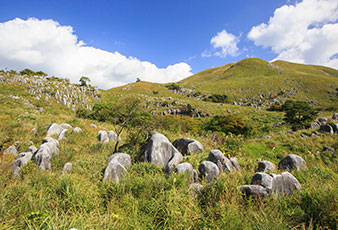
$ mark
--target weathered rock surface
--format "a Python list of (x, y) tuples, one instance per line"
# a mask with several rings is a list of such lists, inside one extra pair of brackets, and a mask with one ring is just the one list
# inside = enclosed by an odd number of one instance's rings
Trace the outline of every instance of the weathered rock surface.
[(186, 163), (181, 163), (176, 166), (175, 171), (180, 174), (180, 173), (184, 173), (188, 174), (193, 175), (193, 167), (190, 163), (184, 162)]
[(18, 150), (17, 150), (16, 146), (13, 145), (9, 147), (4, 151), (4, 155), (7, 154), (13, 154), (13, 155), (17, 154)]
[(204, 188), (203, 185), (196, 183), (192, 183), (191, 185), (190, 183), (189, 189), (191, 192), (192, 197), (196, 197), (202, 194)]
[(102, 130), (98, 132), (98, 140), (102, 143), (108, 143), (109, 141), (109, 137), (107, 132)]
[(203, 178), (205, 178), (207, 182), (211, 182), (212, 181), (218, 177), (220, 172), (218, 166), (214, 163), (210, 161), (205, 161), (201, 162), (198, 169), (200, 177)]
[(127, 173), (127, 172), (126, 168), (130, 167), (131, 163), (131, 159), (129, 155), (124, 153), (118, 153), (111, 155), (108, 159), (108, 164), (105, 170), (104, 177), (104, 181), (111, 181), (115, 183), (119, 183), (123, 176), (123, 174)]
[(337, 121), (338, 119), (338, 113), (334, 113), (332, 117), (332, 120)]
[(33, 153), (29, 151), (28, 152), (24, 152), (19, 154), (13, 164), (13, 175), (21, 177), (21, 168), (25, 165), (32, 159)]
[(95, 124), (91, 124), (89, 125), (91, 128), (95, 128), (96, 130), (97, 126)]
[(253, 177), (252, 176), (251, 184), (254, 185), (260, 185), (267, 189), (271, 191), (272, 189), (272, 185), (273, 177), (265, 173), (262, 173), (258, 172), (260, 173), (255, 173)]
[(301, 186), (299, 182), (293, 175), (288, 172), (284, 172), (280, 175), (275, 175), (273, 176), (272, 189), (273, 193), (275, 193), (278, 195), (290, 195), (292, 194), (294, 190), (300, 190), (301, 188)]
[(33, 154), (37, 151), (37, 147), (36, 147), (33, 145), (32, 145), (28, 147), (26, 151), (29, 152), (33, 153)]
[(66, 132), (68, 132), (68, 130), (67, 129), (63, 129), (63, 130), (58, 137), (58, 140), (62, 141), (63, 140), (67, 140), (67, 138), (65, 136)]
[(333, 154), (335, 154), (335, 150), (333, 148), (326, 146), (323, 148), (323, 151), (328, 151), (332, 153)]
[(225, 157), (223, 153), (219, 150), (215, 149), (210, 151), (209, 154), (207, 161), (210, 161), (216, 164), (219, 168), (221, 172), (232, 172), (238, 169), (239, 171), (240, 169), (240, 168), (236, 158), (233, 158), (232, 161)]
[(244, 196), (248, 197), (252, 196), (259, 199), (266, 197), (268, 197), (270, 195), (267, 190), (267, 189), (260, 185), (243, 185), (238, 187), (240, 191), (241, 191)]
[(72, 163), (69, 162), (65, 164), (62, 170), (62, 174), (69, 173), (72, 171)]
[(110, 143), (111, 142), (117, 142), (118, 138), (116, 133), (113, 131), (108, 131), (108, 135)]
[(146, 147), (145, 153), (145, 157), (144, 161), (149, 162), (156, 164), (160, 166), (168, 172), (173, 169), (183, 160), (183, 156), (169, 141), (163, 134), (153, 132), (152, 131), (151, 136), (148, 140)]
[(192, 154), (191, 153), (201, 152), (203, 151), (203, 147), (201, 143), (194, 139), (186, 138), (179, 138), (174, 141), (173, 144), (183, 155), (187, 155), (188, 153)]
[(123, 153), (116, 153), (114, 154), (113, 154), (109, 157), (107, 163), (108, 161), (108, 165), (111, 162), (115, 162), (119, 163), (125, 167), (127, 168), (131, 166), (131, 159), (130, 155)]
[(323, 125), (321, 125), (319, 131), (323, 133), (327, 133), (334, 134), (334, 132), (333, 127), (327, 124)]
[(276, 169), (276, 165), (273, 163), (269, 161), (263, 160), (264, 161), (260, 161), (258, 164), (258, 168), (257, 170), (261, 172), (270, 172)]
[(75, 127), (72, 132), (74, 133), (78, 133), (82, 132), (82, 129), (78, 127)]
[(67, 123), (64, 123), (60, 125), (63, 129), (70, 129), (68, 130), (72, 129), (72, 126), (71, 125)]
[(55, 135), (59, 136), (60, 134), (64, 129), (64, 128), (59, 125), (55, 123), (53, 123), (47, 127), (47, 137), (51, 137), (51, 136)]
[(52, 158), (53, 154), (59, 154), (58, 143), (59, 145), (58, 141), (50, 137), (46, 137), (42, 142), (42, 143), (39, 148), (35, 153), (33, 156), (32, 160), (37, 164), (40, 169), (45, 170), (49, 169), (51, 168), (51, 164), (50, 159)]
[(307, 169), (307, 167), (306, 163), (303, 158), (297, 155), (293, 154), (289, 154), (280, 161), (278, 165), (278, 168), (288, 170), (294, 170), (292, 169), (299, 170), (303, 170)]

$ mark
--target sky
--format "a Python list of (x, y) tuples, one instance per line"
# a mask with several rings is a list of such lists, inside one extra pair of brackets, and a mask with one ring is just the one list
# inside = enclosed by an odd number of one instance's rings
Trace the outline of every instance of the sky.
[(92, 85), (105, 89), (133, 82), (138, 78), (145, 81), (164, 83), (178, 81), (206, 69), (241, 60), (248, 57), (256, 57), (269, 61), (279, 59), (298, 63), (323, 65), (338, 69), (338, 0), (239, 0), (235, 1), (225, 0), (78, 0), (0, 0), (0, 69), (8, 69), (21, 70), (27, 68), (37, 71), (41, 70), (51, 75), (70, 79), (73, 83), (77, 83), (81, 76), (90, 77)]

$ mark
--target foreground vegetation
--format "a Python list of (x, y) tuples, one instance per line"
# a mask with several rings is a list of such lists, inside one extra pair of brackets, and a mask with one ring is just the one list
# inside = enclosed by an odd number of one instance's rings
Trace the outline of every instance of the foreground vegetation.
[[(52, 169), (47, 171), (39, 170), (32, 161), (23, 168), (22, 178), (13, 177), (11, 166), (15, 158), (12, 154), (0, 155), (0, 229), (202, 229), (337, 229), (338, 167), (336, 154), (322, 150), (326, 145), (338, 150), (337, 134), (323, 134), (303, 139), (300, 134), (310, 134), (315, 130), (301, 129), (293, 133), (284, 132), (292, 128), (289, 124), (274, 127), (276, 122), (283, 122), (285, 115), (284, 111), (261, 111), (253, 112), (253, 108), (219, 104), (211, 101), (196, 100), (175, 94), (163, 87), (137, 82), (138, 86), (151, 87), (144, 90), (155, 97), (173, 97), (177, 101), (183, 101), (195, 108), (203, 108), (215, 116), (194, 118), (186, 116), (152, 114), (141, 94), (142, 88), (138, 87), (139, 92), (124, 90), (103, 92), (102, 101), (93, 107), (92, 111), (83, 110), (73, 111), (62, 105), (37, 100), (25, 92), (24, 86), (0, 84), (0, 110), (5, 112), (0, 113), (0, 149), (1, 153), (10, 145), (19, 140), (19, 152), (24, 152), (32, 143), (38, 147), (46, 134), (45, 127), (54, 122), (65, 123), (82, 128), (83, 133), (67, 133), (67, 140), (60, 142), (60, 155), (52, 157)], [(194, 138), (203, 144), (205, 151), (185, 157), (184, 162), (190, 162), (196, 169), (200, 162), (207, 159), (209, 150), (217, 148), (230, 157), (237, 157), (242, 170), (229, 174), (223, 174), (213, 183), (200, 182), (205, 186), (204, 192), (198, 197), (192, 197), (188, 187), (191, 182), (187, 176), (174, 174), (168, 176), (161, 168), (153, 164), (143, 162), (144, 145), (149, 130), (161, 132), (171, 141), (181, 137)], [(262, 200), (244, 199), (237, 187), (244, 184), (249, 184), (257, 166), (257, 159), (268, 160), (276, 164), (289, 153), (300, 155), (307, 162), (308, 170), (291, 172), (301, 183), (303, 189), (290, 196), (269, 198)], [(103, 174), (109, 157), (116, 149), (115, 143), (102, 144), (97, 141), (97, 132), (102, 129), (111, 130), (118, 130), (123, 127), (121, 134), (120, 150), (131, 155), (132, 165), (127, 174), (119, 184), (103, 183)], [(133, 111), (131, 119), (124, 123), (126, 103), (132, 94), (137, 96), (137, 110)], [(73, 170), (70, 174), (61, 175), (62, 167), (67, 162), (73, 162)], [(16, 95), (29, 101), (34, 107), (27, 106), (23, 101), (7, 96), (11, 94)], [(317, 117), (332, 115), (332, 111), (320, 110)], [(226, 109), (231, 109), (232, 114), (225, 114)], [(102, 128), (89, 127), (93, 123)], [(36, 134), (32, 133), (33, 128), (37, 128)], [(125, 94), (117, 98), (117, 94)], [(45, 109), (40, 111), (36, 107)]]

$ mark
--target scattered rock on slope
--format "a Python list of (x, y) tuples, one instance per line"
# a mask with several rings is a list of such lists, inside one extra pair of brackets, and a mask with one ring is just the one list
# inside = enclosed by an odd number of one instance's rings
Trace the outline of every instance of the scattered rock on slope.
[(279, 162), (278, 166), (280, 169), (293, 170), (293, 169), (300, 170), (305, 170), (307, 167), (306, 163), (303, 158), (297, 155), (293, 154), (290, 154), (285, 157)]
[(15, 155), (18, 151), (16, 147), (16, 146), (13, 145), (9, 147), (4, 151), (4, 155), (7, 154), (11, 154)]
[(264, 161), (260, 161), (258, 164), (258, 169), (256, 170), (263, 172), (270, 172), (276, 169), (276, 165), (273, 163), (269, 161), (263, 160)]
[(148, 140), (146, 147), (145, 154), (145, 160), (146, 162), (150, 162), (156, 164), (160, 166), (168, 172), (170, 172), (170, 170), (175, 168), (183, 159), (183, 157), (181, 153), (174, 147), (166, 137), (162, 134), (154, 132), (151, 132), (151, 136)]
[(232, 161), (225, 157), (223, 153), (219, 150), (215, 149), (209, 152), (209, 155), (207, 161), (210, 161), (216, 164), (219, 168), (221, 172), (232, 172), (236, 170), (239, 170), (240, 168), (236, 158), (232, 158)]
[(98, 132), (98, 140), (102, 143), (108, 143), (109, 141), (109, 137), (106, 131), (101, 130), (101, 131)]
[(218, 166), (214, 163), (210, 161), (203, 161), (199, 166), (198, 170), (199, 172), (200, 177), (205, 178), (207, 182), (211, 182), (212, 181), (218, 177), (220, 172)]
[(179, 138), (174, 141), (173, 144), (183, 155), (188, 155), (186, 154), (191, 153), (202, 152), (203, 151), (203, 147), (201, 143), (196, 140), (188, 138)]
[(104, 181), (112, 181), (116, 183), (120, 183), (119, 182), (122, 178), (123, 174), (127, 173), (126, 167), (127, 169), (131, 164), (131, 159), (129, 155), (124, 153), (116, 153), (109, 157), (108, 160), (109, 161), (104, 174)]
[(65, 164), (62, 170), (62, 174), (69, 173), (72, 171), (72, 163), (69, 162)]
[(55, 135), (59, 136), (60, 134), (64, 129), (63, 127), (55, 123), (53, 123), (47, 127), (47, 137), (51, 137), (51, 136)]
[(32, 159), (33, 153), (30, 151), (26, 152), (24, 152), (19, 154), (13, 164), (13, 175), (17, 176), (21, 176), (21, 168), (25, 165)]

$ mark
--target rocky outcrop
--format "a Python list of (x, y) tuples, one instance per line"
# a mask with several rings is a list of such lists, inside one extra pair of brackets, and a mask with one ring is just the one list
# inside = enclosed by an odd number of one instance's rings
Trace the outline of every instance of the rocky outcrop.
[(192, 153), (201, 152), (203, 151), (203, 147), (201, 143), (196, 140), (188, 138), (179, 138), (174, 141), (173, 144), (183, 155), (192, 154)]
[(321, 125), (319, 131), (323, 133), (327, 133), (334, 134), (334, 130), (333, 127), (327, 124), (323, 124), (325, 125)]
[(50, 137), (46, 137), (48, 138), (45, 138), (39, 148), (35, 153), (33, 156), (32, 160), (37, 164), (40, 169), (45, 170), (50, 169), (51, 167), (51, 163), (50, 161), (53, 155), (56, 154), (56, 155), (59, 154), (58, 143), (59, 145), (58, 141)]
[(9, 154), (13, 154), (13, 155), (17, 154), (18, 151), (15, 145), (11, 145), (13, 146), (10, 146), (6, 149), (5, 149), (3, 153), (5, 154), (3, 155)]
[(27, 151), (27, 152), (20, 153), (17, 157), (13, 164), (13, 175), (16, 176), (20, 177), (21, 175), (21, 168), (25, 165), (32, 159), (33, 153), (31, 151)]
[(65, 135), (67, 131), (68, 133), (68, 130), (67, 129), (63, 129), (59, 136), (58, 135), (58, 139), (59, 141), (66, 140), (67, 140), (66, 136)]
[(149, 162), (156, 164), (160, 166), (168, 172), (173, 169), (183, 160), (183, 156), (182, 155), (169, 141), (163, 134), (152, 132), (150, 137), (147, 142), (144, 161)]
[(279, 162), (278, 167), (280, 169), (291, 170), (295, 169), (296, 170), (303, 170), (307, 169), (307, 167), (306, 163), (303, 158), (297, 155), (293, 154), (290, 154), (285, 157)]

